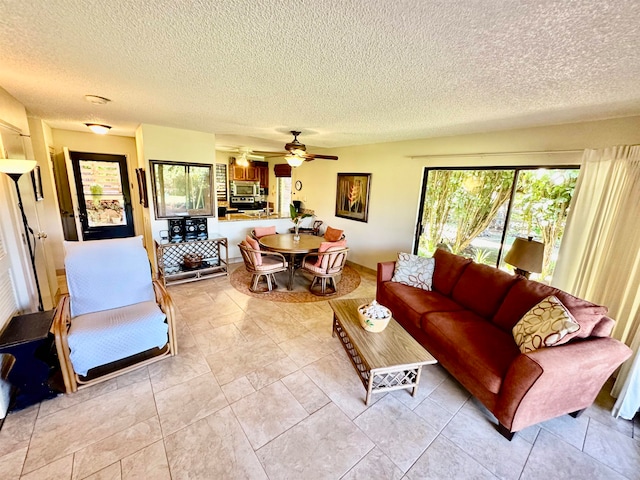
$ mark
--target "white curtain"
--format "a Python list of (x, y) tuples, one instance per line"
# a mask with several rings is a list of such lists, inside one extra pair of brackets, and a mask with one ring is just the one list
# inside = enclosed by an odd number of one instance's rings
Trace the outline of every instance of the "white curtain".
[(583, 156), (582, 166), (553, 279), (553, 285), (577, 296), (608, 307), (610, 316), (617, 321), (611, 336), (624, 342), (634, 350), (634, 355), (623, 365), (611, 394), (619, 398), (612, 413), (631, 420), (640, 407), (640, 260), (640, 146), (620, 146), (605, 149), (586, 150)]

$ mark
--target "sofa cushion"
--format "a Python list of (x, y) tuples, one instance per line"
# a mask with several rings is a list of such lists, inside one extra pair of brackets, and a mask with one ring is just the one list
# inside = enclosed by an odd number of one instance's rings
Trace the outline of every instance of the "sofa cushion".
[[(488, 390), (496, 395), (499, 391), (503, 380), (511, 364), (520, 352), (511, 335), (503, 331), (498, 327), (469, 311), (459, 311), (455, 312), (434, 312), (423, 315), (422, 328), (426, 335), (430, 337), (432, 341), (438, 343), (441, 351), (447, 355), (447, 363), (455, 365), (457, 370), (482, 385)], [(464, 379), (458, 379), (465, 383)]]
[(466, 258), (453, 254), (441, 249), (436, 249), (433, 257), (435, 260), (435, 267), (432, 284), (435, 290), (445, 295), (449, 296), (458, 280), (467, 266), (471, 263), (471, 259)]
[(452, 299), (484, 318), (491, 319), (499, 308), (509, 289), (521, 278), (495, 268), (477, 263), (471, 263), (464, 271), (455, 286), (452, 293)]
[(431, 292), (399, 283), (388, 281), (378, 285), (378, 289), (376, 297), (379, 303), (389, 308), (393, 313), (395, 319), (402, 324), (408, 322), (420, 329), (420, 320), (424, 313), (438, 311), (451, 311), (462, 310), (462, 307), (447, 297), (437, 292), (431, 291)]
[(492, 321), (505, 331), (510, 332), (514, 326), (526, 312), (543, 299), (551, 295), (556, 296), (573, 316), (580, 326), (580, 330), (564, 337), (559, 343), (565, 343), (574, 338), (585, 338), (593, 335), (608, 336), (614, 323), (606, 316), (607, 308), (573, 296), (556, 288), (537, 282), (522, 278), (509, 291)]
[(419, 288), (428, 291), (432, 291), (432, 280), (435, 264), (434, 258), (427, 258), (407, 253), (400, 252), (397, 259), (393, 276), (392, 281)]
[(544, 347), (550, 347), (558, 344), (568, 334), (578, 331), (580, 327), (566, 308), (556, 297), (552, 295), (544, 299), (533, 307), (517, 322), (512, 331), (514, 338), (522, 353), (528, 353)]

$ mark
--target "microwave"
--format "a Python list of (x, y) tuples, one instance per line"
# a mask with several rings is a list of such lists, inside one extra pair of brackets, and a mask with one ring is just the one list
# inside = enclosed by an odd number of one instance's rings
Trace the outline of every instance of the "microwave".
[(231, 181), (231, 194), (234, 196), (239, 196), (248, 197), (250, 196), (255, 197), (260, 195), (260, 186), (259, 182), (241, 181)]

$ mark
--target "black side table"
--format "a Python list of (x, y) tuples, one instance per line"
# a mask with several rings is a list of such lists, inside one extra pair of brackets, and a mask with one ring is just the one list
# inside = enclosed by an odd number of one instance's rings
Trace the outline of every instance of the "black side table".
[(8, 378), (12, 385), (17, 388), (17, 396), (10, 410), (19, 410), (45, 399), (52, 398), (61, 393), (52, 389), (49, 384), (49, 378), (59, 366), (55, 353), (53, 335), (49, 333), (54, 315), (54, 309), (50, 311), (14, 316), (0, 335), (0, 353), (7, 353), (15, 356), (15, 363), (9, 373)]

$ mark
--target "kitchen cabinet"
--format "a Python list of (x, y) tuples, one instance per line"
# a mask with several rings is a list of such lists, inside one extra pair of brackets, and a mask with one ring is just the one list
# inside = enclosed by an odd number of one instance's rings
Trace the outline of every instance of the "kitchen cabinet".
[(245, 167), (240, 166), (235, 164), (230, 164), (231, 181), (232, 180), (245, 180)]
[(258, 168), (250, 164), (245, 170), (245, 179), (243, 180), (250, 181), (259, 181)]
[(267, 166), (261, 167), (263, 166), (259, 167), (258, 168), (258, 172), (260, 184), (260, 187), (263, 188), (268, 189), (269, 187), (269, 167)]
[(269, 188), (269, 168), (267, 162), (250, 162), (249, 166), (245, 167), (240, 166), (234, 163), (230, 164), (230, 180), (243, 181), (259, 181), (261, 188)]

